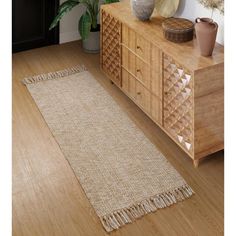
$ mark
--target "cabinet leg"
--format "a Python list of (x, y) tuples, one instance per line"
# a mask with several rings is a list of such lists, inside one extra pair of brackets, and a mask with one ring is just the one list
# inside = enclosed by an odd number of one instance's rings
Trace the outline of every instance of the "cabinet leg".
[(199, 165), (199, 159), (195, 159), (197, 160), (193, 160), (193, 164), (196, 169)]

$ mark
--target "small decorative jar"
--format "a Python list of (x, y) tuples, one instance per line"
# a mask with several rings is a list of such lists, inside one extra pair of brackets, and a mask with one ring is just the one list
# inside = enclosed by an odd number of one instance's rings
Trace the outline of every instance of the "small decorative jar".
[(155, 0), (131, 0), (131, 6), (133, 14), (140, 20), (143, 21), (149, 20), (153, 12), (155, 5)]

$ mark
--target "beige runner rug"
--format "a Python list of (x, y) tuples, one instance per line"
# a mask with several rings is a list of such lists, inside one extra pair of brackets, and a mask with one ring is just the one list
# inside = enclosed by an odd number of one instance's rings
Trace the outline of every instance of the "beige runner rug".
[(148, 140), (142, 132), (112, 98), (83, 66), (78, 66), (71, 69), (26, 78), (23, 82), (27, 87), (67, 160), (70, 164), (91, 203), (100, 219), (106, 231), (110, 232), (146, 214), (171, 205), (190, 197), (194, 193), (186, 182), (168, 162), (158, 149)]

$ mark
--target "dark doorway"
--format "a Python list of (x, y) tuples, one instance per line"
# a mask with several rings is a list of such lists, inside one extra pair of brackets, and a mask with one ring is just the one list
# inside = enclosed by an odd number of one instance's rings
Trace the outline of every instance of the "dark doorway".
[(59, 4), (59, 0), (13, 0), (13, 4), (12, 15), (13, 19), (12, 24), (12, 48), (13, 52), (17, 52), (21, 51), (35, 48), (59, 43), (59, 26), (50, 31), (48, 30), (49, 26), (57, 12)]

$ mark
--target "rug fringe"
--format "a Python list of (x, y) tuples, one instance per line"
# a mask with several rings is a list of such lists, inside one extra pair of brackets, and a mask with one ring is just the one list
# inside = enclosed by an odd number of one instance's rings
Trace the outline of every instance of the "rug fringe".
[(42, 81), (48, 80), (55, 79), (71, 75), (77, 73), (82, 72), (87, 70), (85, 66), (83, 65), (77, 65), (71, 68), (66, 69), (54, 72), (52, 72), (44, 74), (37, 75), (25, 78), (22, 81), (23, 84), (25, 85)]
[(159, 194), (144, 200), (138, 203), (136, 203), (129, 207), (124, 209), (118, 210), (108, 215), (107, 215), (100, 217), (103, 226), (107, 232), (110, 232), (114, 230), (119, 228), (124, 225), (130, 223), (148, 213), (156, 211), (158, 209), (164, 208), (172, 205), (178, 202), (190, 197), (194, 192), (191, 188), (190, 186), (186, 185), (183, 186), (178, 188), (161, 194)]

